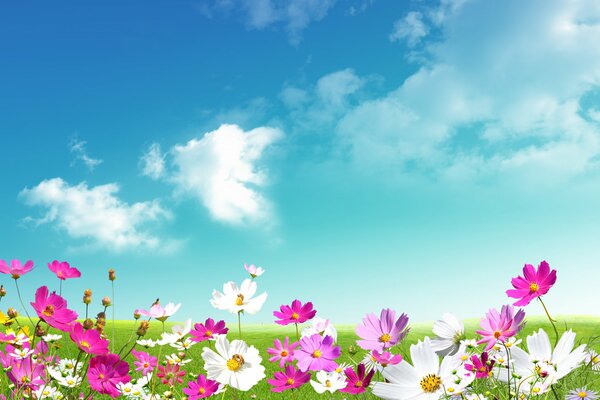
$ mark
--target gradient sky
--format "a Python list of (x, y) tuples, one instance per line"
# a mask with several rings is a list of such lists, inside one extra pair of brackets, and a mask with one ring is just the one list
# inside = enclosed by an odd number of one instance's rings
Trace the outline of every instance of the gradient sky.
[[(243, 263), (254, 263), (268, 270), (259, 280), (259, 290), (270, 293), (265, 308), (248, 322), (272, 321), (271, 310), (296, 298), (313, 301), (319, 315), (341, 323), (358, 323), (364, 314), (387, 306), (408, 314), (415, 321), (432, 320), (448, 310), (468, 319), (507, 302), (504, 292), (524, 264), (548, 260), (558, 271), (558, 281), (546, 302), (555, 313), (599, 314), (597, 289), (600, 273), (600, 3), (593, 1), (518, 1), (274, 0), (160, 1), (85, 1), (6, 3), (0, 15), (0, 145), (2, 149), (0, 212), (0, 259), (34, 259), (37, 270), (20, 281), (28, 299), (40, 284), (57, 285), (45, 263), (63, 259), (82, 270), (84, 278), (67, 282), (63, 291), (78, 311), (83, 290), (90, 286), (97, 301), (109, 292), (106, 269), (117, 269), (117, 317), (128, 318), (134, 308), (148, 306), (155, 298), (184, 303), (175, 319), (229, 316), (210, 307), (211, 290), (245, 278)], [(9, 277), (0, 277), (14, 306), (14, 286)], [(536, 303), (527, 311), (540, 314)]]

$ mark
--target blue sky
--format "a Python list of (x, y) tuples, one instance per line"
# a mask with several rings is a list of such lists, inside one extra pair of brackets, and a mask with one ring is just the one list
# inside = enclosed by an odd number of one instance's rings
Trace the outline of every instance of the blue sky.
[[(366, 313), (390, 306), (418, 321), (435, 319), (448, 310), (467, 319), (506, 302), (504, 291), (525, 262), (536, 264), (546, 258), (558, 271), (558, 282), (547, 302), (552, 312), (597, 314), (600, 304), (595, 292), (599, 276), (600, 201), (600, 5), (592, 1), (489, 2), (470, 0), (414, 1), (371, 0), (218, 1), (176, 2), (143, 1), (72, 2), (5, 5), (0, 21), (0, 72), (3, 79), (0, 94), (0, 143), (2, 147), (0, 213), (0, 259), (34, 259), (38, 270), (20, 281), (28, 298), (41, 283), (57, 286), (45, 264), (53, 259), (66, 260), (83, 272), (85, 278), (67, 282), (64, 292), (78, 308), (83, 289), (91, 287), (96, 300), (109, 293), (106, 269), (117, 268), (117, 315), (128, 318), (133, 308), (149, 305), (155, 298), (184, 303), (177, 318), (229, 317), (209, 305), (211, 291), (229, 280), (242, 281), (244, 263), (254, 263), (267, 269), (258, 286), (270, 294), (264, 309), (248, 321), (271, 321), (271, 310), (296, 298), (313, 301), (319, 315), (344, 323), (356, 323)], [(2, 281), (12, 294), (13, 283), (7, 277)]]

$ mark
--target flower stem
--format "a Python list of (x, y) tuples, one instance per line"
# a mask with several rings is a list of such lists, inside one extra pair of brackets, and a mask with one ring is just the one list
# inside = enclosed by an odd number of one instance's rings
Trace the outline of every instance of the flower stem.
[(62, 279), (59, 279), (59, 295), (62, 296)]
[(541, 297), (538, 297), (538, 299), (542, 305), (545, 312), (553, 328), (555, 335), (555, 341), (554, 345), (556, 346), (558, 342), (559, 336), (559, 334), (556, 325), (556, 320), (551, 317), (547, 308)]
[(115, 301), (114, 280), (111, 280), (112, 296), (112, 333), (111, 348), (111, 352), (114, 353), (115, 333)]
[(241, 311), (239, 311), (238, 314), (238, 323), (239, 337), (240, 341), (242, 338), (241, 321)]
[(300, 341), (300, 337), (298, 323), (295, 323), (296, 331), (297, 340), (298, 342)]
[(18, 297), (23, 308), (33, 328), (34, 325), (35, 326), (25, 306), (21, 296), (17, 279), (15, 279), (15, 283), (17, 291)]

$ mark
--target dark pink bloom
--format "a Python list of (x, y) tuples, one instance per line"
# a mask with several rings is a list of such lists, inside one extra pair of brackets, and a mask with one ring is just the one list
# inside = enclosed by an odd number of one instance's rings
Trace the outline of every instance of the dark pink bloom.
[(17, 337), (13, 334), (8, 334), (8, 335), (1, 332), (0, 333), (0, 343), (8, 343), (14, 341), (16, 338)]
[(208, 318), (204, 324), (200, 323), (196, 323), (193, 328), (190, 332), (191, 340), (195, 342), (200, 342), (212, 339), (215, 339), (215, 335), (227, 334), (228, 330), (226, 327), (225, 321), (221, 320), (216, 323), (212, 318)]
[(63, 280), (74, 278), (78, 278), (82, 275), (79, 270), (75, 268), (70, 266), (68, 262), (60, 262), (55, 259), (52, 263), (48, 263), (48, 268), (56, 275), (58, 279)]
[(28, 388), (32, 390), (36, 390), (45, 384), (44, 377), (45, 379), (45, 366), (42, 364), (34, 362), (30, 359), (24, 359), (18, 360), (10, 358), (12, 359), (9, 370), (6, 373), (10, 381), (19, 389)]
[(492, 372), (495, 362), (494, 360), (489, 360), (488, 353), (484, 351), (479, 358), (477, 355), (472, 355), (470, 358), (471, 363), (465, 363), (464, 368), (470, 372), (474, 372), (477, 379), (487, 378), (491, 376)]
[(519, 299), (513, 304), (516, 306), (526, 306), (534, 299), (547, 293), (556, 281), (556, 270), (550, 270), (550, 266), (546, 261), (542, 261), (539, 265), (537, 270), (530, 264), (525, 264), (523, 271), (523, 276), (514, 277), (511, 282), (514, 288), (505, 292), (509, 297)]
[(132, 354), (135, 358), (134, 364), (136, 371), (140, 372), (144, 375), (146, 375), (154, 370), (157, 365), (157, 357), (152, 356), (145, 352), (140, 351), (132, 350)]
[(180, 369), (180, 365), (167, 363), (166, 366), (159, 365), (158, 368), (157, 377), (160, 378), (162, 383), (169, 386), (173, 386), (183, 383), (182, 376), (183, 378), (186, 374), (185, 370)]
[(55, 328), (66, 332), (70, 331), (71, 325), (77, 318), (77, 313), (67, 308), (67, 301), (63, 298), (55, 293), (49, 294), (47, 286), (43, 286), (38, 288), (35, 295), (35, 302), (30, 303), (35, 310), (39, 318), (46, 322), (49, 325)]
[(363, 340), (358, 340), (357, 343), (360, 347), (366, 350), (383, 350), (392, 347), (404, 338), (408, 333), (409, 329), (407, 329), (408, 322), (408, 318), (406, 314), (402, 314), (396, 320), (396, 312), (390, 309), (382, 309), (379, 319), (372, 313), (367, 315), (363, 320), (362, 324), (358, 325), (356, 329), (356, 334)]
[(11, 261), (9, 266), (4, 260), (0, 260), (0, 273), (11, 275), (13, 279), (19, 279), (23, 275), (24, 275), (32, 270), (34, 265), (32, 260), (28, 260), (23, 266), (20, 261), (15, 259)]
[(303, 304), (297, 299), (292, 302), (291, 306), (285, 305), (280, 306), (280, 312), (276, 311), (272, 312), (274, 316), (279, 319), (274, 322), (280, 325), (286, 325), (294, 323), (303, 323), (311, 319), (315, 316), (316, 312), (313, 308), (313, 304), (310, 302)]
[(357, 394), (364, 393), (370, 384), (372, 378), (374, 374), (375, 370), (373, 369), (368, 373), (366, 373), (365, 366), (363, 363), (358, 364), (356, 372), (350, 367), (345, 369), (344, 372), (346, 376), (347, 386), (339, 391), (352, 394)]
[(372, 350), (372, 355), (373, 359), (382, 366), (385, 367), (389, 365), (395, 365), (399, 363), (403, 360), (402, 356), (399, 354), (395, 355), (389, 352), (380, 352), (376, 350)]
[(299, 344), (298, 342), (289, 343), (289, 338), (286, 336), (283, 345), (279, 339), (274, 339), (274, 348), (268, 348), (266, 353), (273, 355), (273, 357), (269, 358), (269, 362), (274, 362), (279, 361), (280, 368), (283, 368), (284, 364), (293, 362), (294, 358), (294, 351)]
[(339, 346), (333, 346), (333, 338), (330, 336), (322, 336), (318, 334), (315, 334), (301, 338), (300, 347), (295, 353), (295, 357), (298, 361), (298, 368), (302, 371), (318, 371), (323, 370), (327, 372), (333, 371), (337, 368), (337, 364), (334, 360), (338, 358), (341, 352)]
[(106, 354), (108, 355), (95, 356), (90, 359), (87, 375), (91, 388), (100, 394), (106, 394), (114, 398), (121, 396), (117, 387), (119, 383), (128, 383), (131, 379), (128, 373), (129, 367), (127, 362), (120, 360), (119, 356), (115, 354)]
[(71, 328), (70, 335), (71, 340), (83, 351), (88, 354), (101, 355), (107, 354), (109, 351), (108, 349), (109, 341), (101, 338), (100, 333), (94, 329), (84, 330), (83, 326), (76, 321)]
[(198, 376), (197, 380), (189, 382), (187, 388), (182, 389), (183, 393), (187, 395), (189, 400), (194, 400), (209, 397), (216, 393), (219, 389), (219, 383), (215, 381), (208, 379), (202, 374)]
[(304, 372), (297, 370), (293, 365), (288, 364), (283, 372), (279, 371), (274, 373), (274, 378), (267, 381), (274, 388), (270, 389), (274, 392), (280, 392), (291, 389), (295, 389), (300, 387), (305, 384), (309, 381), (311, 376), (309, 372)]
[(481, 329), (475, 332), (483, 337), (476, 343), (480, 344), (487, 343), (486, 351), (490, 349), (499, 341), (503, 344), (509, 338), (514, 336), (523, 328), (524, 324), (525, 312), (521, 309), (515, 314), (513, 306), (509, 305), (503, 305), (500, 312), (495, 309), (491, 309), (486, 313), (486, 317), (481, 319), (480, 324)]

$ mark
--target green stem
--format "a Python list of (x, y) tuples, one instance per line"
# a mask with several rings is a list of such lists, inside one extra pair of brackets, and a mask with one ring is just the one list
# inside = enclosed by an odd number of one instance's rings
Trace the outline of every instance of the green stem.
[(238, 314), (238, 325), (239, 335), (239, 339), (242, 340), (242, 336), (241, 323), (241, 311), (239, 311)]
[(115, 333), (115, 297), (114, 284), (114, 280), (111, 280), (112, 296), (112, 333), (111, 348), (111, 352), (114, 353)]
[(298, 343), (300, 341), (300, 337), (298, 323), (295, 323), (296, 331), (297, 339)]
[(538, 299), (542, 305), (545, 312), (553, 328), (555, 335), (555, 341), (554, 345), (556, 346), (558, 342), (559, 338), (559, 335), (558, 330), (556, 326), (556, 320), (551, 317), (547, 308), (541, 297), (538, 297)]
[(17, 279), (15, 279), (15, 283), (17, 291), (18, 297), (23, 308), (33, 328), (34, 325), (35, 326), (26, 308), (22, 299), (18, 283)]

